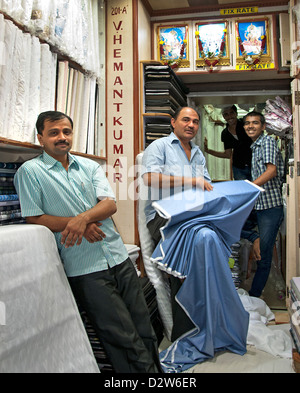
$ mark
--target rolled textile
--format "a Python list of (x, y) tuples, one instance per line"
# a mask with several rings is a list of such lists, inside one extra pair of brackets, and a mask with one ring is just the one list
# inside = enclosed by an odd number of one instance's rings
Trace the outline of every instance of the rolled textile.
[(41, 69), (40, 71), (41, 63), (41, 47), (40, 42), (38, 38), (33, 36), (31, 44), (31, 56), (30, 79), (29, 93), (28, 120), (28, 128), (24, 132), (24, 139), (26, 142), (35, 143), (35, 125), (37, 117), (40, 112), (40, 79)]
[(53, 62), (52, 53), (48, 44), (41, 44), (41, 54), (40, 85), (40, 112), (50, 111), (54, 109), (54, 102), (52, 102), (52, 96), (53, 98), (52, 92), (53, 84), (52, 77), (53, 71), (52, 73)]
[(30, 34), (22, 34), (22, 41), (21, 50), (19, 58), (19, 66), (18, 81), (16, 87), (16, 96), (14, 116), (11, 120), (12, 121), (12, 125), (11, 129), (12, 133), (11, 138), (20, 141), (24, 141), (24, 133), (23, 131), (26, 123), (27, 117), (27, 112), (29, 89), (29, 75), (28, 73), (30, 65), (31, 45), (31, 38)]
[(152, 261), (168, 273), (185, 279), (177, 295), (176, 299), (196, 327), (182, 336), (167, 349), (160, 354), (163, 368), (167, 372), (183, 372), (198, 363), (213, 358), (217, 351), (226, 350), (242, 355), (246, 353), (249, 315), (245, 310), (237, 293), (232, 277), (228, 262), (231, 251), (230, 246), (240, 239), (241, 230), (255, 203), (261, 189), (245, 181), (214, 183), (214, 190), (210, 192), (199, 190), (189, 190), (153, 204), (157, 212), (169, 221), (161, 230), (162, 239), (152, 255)]
[(6, 138), (7, 138), (6, 119), (8, 115), (10, 104), (10, 97), (8, 93), (11, 91), (12, 82), (12, 78), (11, 73), (13, 65), (13, 51), (15, 46), (15, 42), (18, 29), (11, 21), (5, 19), (4, 51), (5, 55), (4, 64), (2, 67), (0, 86), (0, 103), (1, 101), (0, 110), (0, 136)]
[(8, 108), (5, 119), (4, 124), (4, 129), (6, 129), (7, 137), (10, 139), (20, 140), (20, 135), (15, 136), (13, 133), (13, 129), (10, 124), (14, 124), (14, 120), (16, 108), (18, 92), (19, 85), (18, 87), (20, 71), (22, 67), (22, 61), (23, 39), (23, 32), (18, 29), (16, 34), (16, 38), (13, 53), (13, 57), (11, 73), (11, 84), (9, 92), (8, 90), (9, 99)]
[(4, 46), (5, 28), (4, 17), (1, 13), (0, 15), (0, 82), (1, 80), (2, 66), (4, 65), (5, 55)]

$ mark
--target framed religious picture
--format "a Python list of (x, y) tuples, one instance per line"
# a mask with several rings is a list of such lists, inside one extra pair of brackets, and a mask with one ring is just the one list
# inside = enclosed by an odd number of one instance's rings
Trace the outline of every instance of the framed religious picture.
[(164, 64), (168, 64), (172, 69), (181, 68), (190, 68), (189, 53), (189, 46), (188, 29), (188, 25), (171, 25), (169, 26), (158, 26), (157, 31), (158, 53), (158, 60)]
[(230, 66), (230, 58), (228, 37), (227, 30), (227, 21), (219, 21), (217, 22), (197, 23), (195, 31), (196, 39), (196, 67), (210, 67), (210, 69), (216, 66)]
[(248, 20), (241, 20), (236, 22), (236, 58), (237, 66), (244, 65), (248, 68), (257, 68), (260, 66), (264, 68), (263, 65), (270, 64), (271, 62), (269, 19)]

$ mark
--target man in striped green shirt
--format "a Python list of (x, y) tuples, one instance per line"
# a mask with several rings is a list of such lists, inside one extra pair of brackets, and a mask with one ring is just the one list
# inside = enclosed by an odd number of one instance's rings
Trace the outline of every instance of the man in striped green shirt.
[(54, 233), (63, 264), (75, 297), (87, 313), (99, 336), (116, 372), (158, 372), (160, 366), (158, 359), (156, 337), (151, 324), (149, 314), (141, 286), (134, 267), (128, 256), (126, 249), (119, 234), (115, 230), (111, 217), (116, 211), (115, 197), (100, 165), (89, 159), (74, 156), (69, 153), (72, 147), (73, 129), (73, 120), (61, 112), (45, 112), (40, 115), (37, 122), (38, 138), (44, 150), (42, 155), (23, 164), (15, 176), (15, 185), (20, 199), (22, 215), (29, 224), (45, 225)]

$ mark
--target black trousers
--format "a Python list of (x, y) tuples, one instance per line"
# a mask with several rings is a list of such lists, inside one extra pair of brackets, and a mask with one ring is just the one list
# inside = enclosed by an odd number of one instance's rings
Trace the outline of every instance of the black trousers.
[(131, 261), (128, 259), (121, 264), (108, 270), (77, 277), (68, 277), (75, 298), (86, 312), (114, 368), (117, 373), (156, 373), (161, 371), (157, 347), (157, 339), (151, 323), (148, 309), (142, 289), (134, 267)]
[[(169, 280), (171, 291), (172, 316), (173, 318), (173, 327), (171, 335), (171, 341), (173, 342), (183, 334), (195, 328), (195, 326), (182, 308), (177, 302), (175, 298), (182, 284), (181, 280), (178, 278), (173, 276), (169, 276)], [(149, 222), (147, 226), (156, 246), (159, 242), (161, 238), (160, 229), (162, 227), (166, 224), (167, 220), (156, 214), (155, 218)]]

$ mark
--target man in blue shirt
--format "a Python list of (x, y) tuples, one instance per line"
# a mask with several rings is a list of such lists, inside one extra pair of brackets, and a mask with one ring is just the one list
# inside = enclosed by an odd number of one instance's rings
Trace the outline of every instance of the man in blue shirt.
[(176, 193), (180, 193), (184, 188), (200, 187), (205, 190), (209, 191), (213, 189), (210, 177), (206, 167), (206, 161), (204, 156), (199, 147), (192, 142), (197, 133), (199, 128), (200, 116), (193, 108), (185, 107), (178, 109), (171, 120), (171, 124), (174, 132), (170, 136), (159, 139), (151, 143), (145, 151), (143, 159), (141, 176), (142, 175), (145, 183), (148, 187), (148, 200), (145, 208), (146, 222), (150, 232), (156, 244), (160, 241), (160, 233), (159, 229), (163, 224), (152, 206), (153, 202)]
[(250, 112), (244, 118), (244, 127), (247, 134), (254, 142), (251, 146), (252, 152), (252, 163), (251, 172), (253, 183), (265, 189), (258, 198), (255, 205), (260, 241), (260, 248), (261, 260), (257, 262), (257, 270), (249, 293), (251, 296), (260, 297), (268, 279), (271, 267), (273, 252), (274, 247), (279, 228), (283, 219), (283, 204), (281, 192), (284, 174), (284, 165), (281, 153), (274, 138), (264, 134), (265, 126), (265, 120), (263, 114), (256, 112)]
[(115, 197), (100, 165), (89, 159), (74, 156), (69, 153), (72, 147), (73, 131), (73, 120), (61, 112), (45, 112), (40, 115), (37, 121), (38, 139), (45, 152), (42, 155), (23, 164), (15, 176), (15, 185), (20, 199), (22, 214), (29, 224), (45, 225), (54, 233), (63, 264), (75, 297), (88, 315), (109, 357), (116, 372), (160, 372), (160, 364), (158, 358), (156, 337), (152, 327), (149, 314), (141, 286), (134, 267), (128, 256), (126, 249), (119, 234), (115, 230), (111, 217), (116, 211)]
[[(178, 108), (171, 121), (174, 132), (168, 137), (162, 138), (151, 143), (147, 148), (143, 156), (143, 162), (141, 174), (145, 183), (148, 187), (148, 198), (145, 209), (146, 219), (147, 226), (156, 246), (161, 239), (160, 229), (167, 222), (157, 214), (152, 206), (154, 201), (164, 198), (176, 193), (180, 193), (185, 189), (194, 187), (209, 191), (213, 189), (208, 171), (207, 171), (205, 158), (199, 147), (192, 142), (197, 133), (199, 128), (200, 116), (193, 108), (188, 107)], [(173, 327), (171, 340), (174, 341), (184, 333), (194, 328), (193, 324), (176, 301), (175, 297), (181, 286), (181, 282), (177, 277), (170, 276), (170, 281), (173, 317)]]

